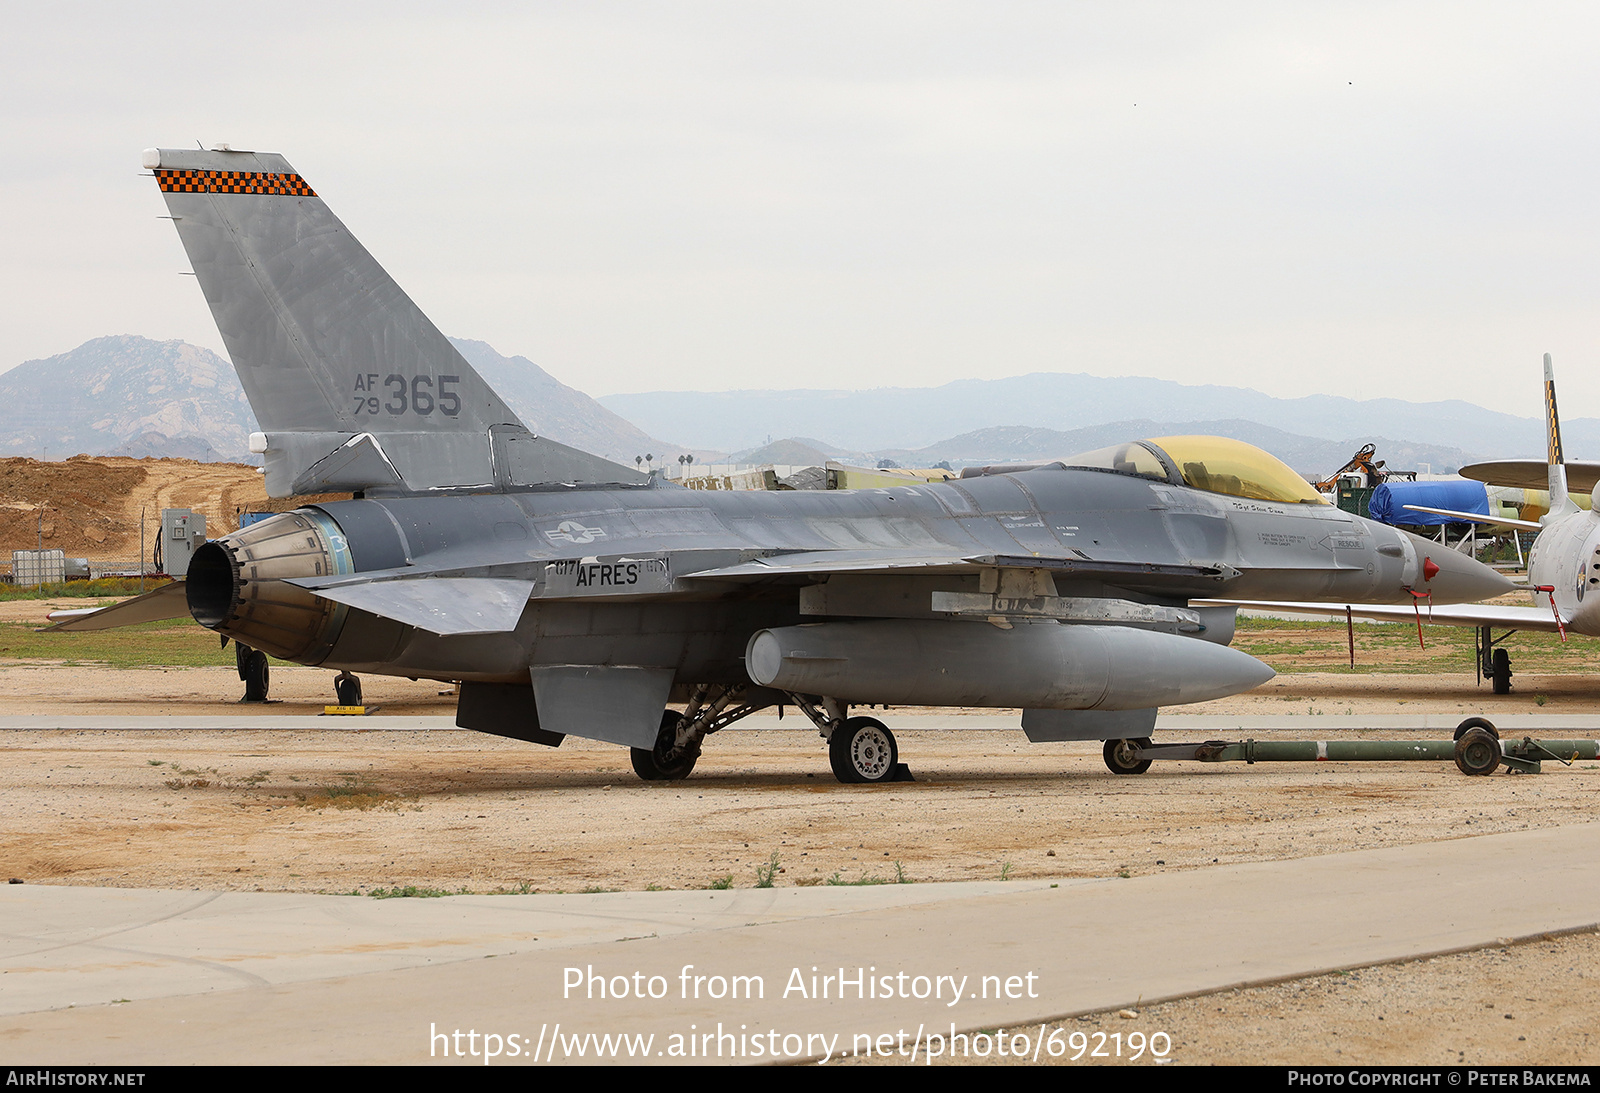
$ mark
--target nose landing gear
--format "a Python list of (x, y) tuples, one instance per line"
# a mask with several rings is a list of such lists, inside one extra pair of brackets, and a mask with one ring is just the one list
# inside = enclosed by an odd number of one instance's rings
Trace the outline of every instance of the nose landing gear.
[(1493, 638), (1491, 628), (1487, 626), (1478, 627), (1476, 646), (1479, 676), (1492, 682), (1493, 693), (1502, 695), (1511, 693), (1512, 668), (1508, 650), (1495, 647), (1497, 643), (1511, 636), (1516, 631), (1509, 631), (1498, 640)]

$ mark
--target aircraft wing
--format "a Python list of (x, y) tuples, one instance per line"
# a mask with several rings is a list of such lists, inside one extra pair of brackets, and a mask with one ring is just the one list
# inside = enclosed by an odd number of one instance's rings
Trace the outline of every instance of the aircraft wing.
[[(1422, 621), (1427, 624), (1467, 627), (1493, 626), (1524, 630), (1555, 632), (1560, 630), (1555, 615), (1548, 607), (1481, 604), (1445, 605), (1430, 607), (1423, 603), (1420, 607)], [(1327, 603), (1284, 601), (1191, 600), (1190, 607), (1232, 606), (1241, 608), (1323, 615), (1343, 618), (1346, 613), (1346, 605)], [(1416, 617), (1416, 612), (1411, 606), (1354, 604), (1348, 606), (1354, 618), (1411, 623)]]
[(1461, 521), (1493, 526), (1503, 526), (1535, 531), (1542, 530), (1543, 525), (1538, 522), (1489, 516), (1461, 511), (1406, 504), (1402, 508), (1409, 510), (1440, 515)]
[[(1549, 467), (1545, 459), (1487, 461), (1462, 467), (1458, 472), (1461, 476), (1490, 484), (1539, 490), (1547, 490)], [(1600, 478), (1600, 462), (1570, 461), (1565, 464), (1569, 489), (1586, 492), (1592, 490)]]
[(53, 631), (95, 631), (155, 621), (190, 617), (184, 581), (173, 581), (135, 598), (104, 607), (50, 612), (48, 618), (55, 624), (45, 629)]
[(1198, 578), (1223, 580), (1238, 574), (1232, 567), (1104, 561), (1076, 558), (1023, 555), (963, 555), (873, 550), (803, 552), (762, 558), (731, 566), (685, 574), (684, 578), (737, 581), (745, 581), (787, 576), (821, 576), (846, 573), (855, 574), (922, 572), (974, 572), (988, 568), (1017, 569), (1044, 569), (1054, 573), (1111, 581), (1147, 583), (1166, 581), (1192, 581)]

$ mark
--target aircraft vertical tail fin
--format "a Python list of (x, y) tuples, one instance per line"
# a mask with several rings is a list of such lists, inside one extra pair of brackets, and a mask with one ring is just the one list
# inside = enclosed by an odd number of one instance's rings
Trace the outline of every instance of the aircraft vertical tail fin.
[(1550, 496), (1550, 508), (1542, 519), (1546, 524), (1578, 510), (1569, 495), (1560, 432), (1552, 358), (1547, 352), (1543, 357), (1544, 371), (1544, 396), (1546, 417), (1548, 485)]
[(461, 486), (501, 488), (542, 483), (638, 483), (646, 476), (531, 433), (281, 155), (253, 151), (147, 150), (143, 165), (153, 171), (260, 427), (251, 449), (265, 456), (267, 489), (272, 496), (345, 490), (416, 491)]

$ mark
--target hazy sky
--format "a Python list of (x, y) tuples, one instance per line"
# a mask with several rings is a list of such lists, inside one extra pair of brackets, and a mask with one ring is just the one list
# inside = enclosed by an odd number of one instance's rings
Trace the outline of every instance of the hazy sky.
[(1540, 354), (1554, 353), (1567, 414), (1600, 417), (1600, 9), (1593, 4), (1351, 3), (730, 3), (28, 4), (7, 0), (0, 56), (0, 369), (109, 333), (132, 333), (222, 347), (152, 180), (138, 171), (143, 147), (223, 143), (283, 153), (443, 330), (524, 355), (589, 394), (660, 389), (914, 386), (1040, 371), (1075, 371), (1251, 386), (1284, 397), (1323, 391), (1424, 400), (1455, 397), (1536, 417)]

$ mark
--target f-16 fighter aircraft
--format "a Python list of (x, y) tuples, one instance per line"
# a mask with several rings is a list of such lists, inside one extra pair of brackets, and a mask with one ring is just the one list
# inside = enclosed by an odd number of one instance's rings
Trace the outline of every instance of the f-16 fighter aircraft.
[(1334, 509), (1284, 464), (1247, 444), (1209, 437), (1173, 437), (1125, 444), (1030, 469), (1002, 469), (941, 484), (826, 492), (703, 492), (687, 490), (531, 434), (279, 154), (164, 149), (145, 153), (262, 429), (253, 437), (272, 496), (350, 490), (357, 499), (296, 509), (208, 543), (194, 554), (185, 585), (66, 624), (78, 629), (189, 613), (205, 627), (284, 659), (343, 671), (460, 681), (459, 725), (554, 747), (568, 734), (626, 745), (643, 779), (688, 776), (707, 736), (757, 709), (792, 704), (818, 725), (840, 781), (875, 782), (903, 776), (893, 732), (877, 718), (849, 715), (853, 703), (1018, 708), (1031, 740), (1118, 740), (1148, 737), (1159, 706), (1221, 697), (1265, 683), (1272, 669), (1231, 647), (1234, 610), (1189, 608), (1190, 597), (1306, 598), (1367, 603), (1409, 602), (1414, 590), (1444, 601), (1471, 601), (1511, 587), (1500, 575), (1452, 551)]

